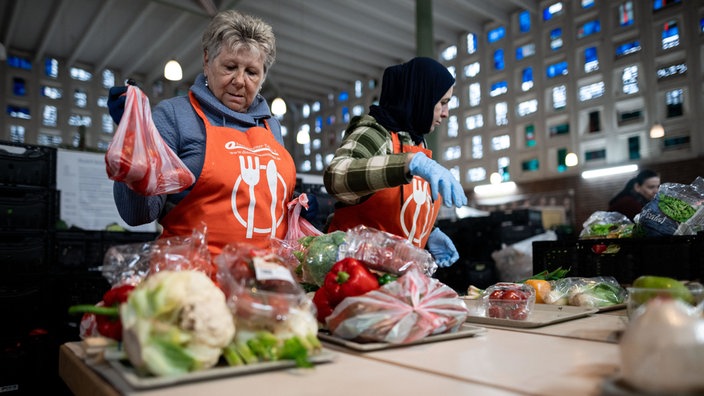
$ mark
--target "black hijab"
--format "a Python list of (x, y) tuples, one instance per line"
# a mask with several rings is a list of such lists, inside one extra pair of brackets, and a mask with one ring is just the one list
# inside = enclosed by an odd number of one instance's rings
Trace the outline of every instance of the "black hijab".
[(455, 83), (455, 79), (446, 67), (433, 59), (425, 57), (417, 57), (405, 63), (386, 68), (383, 75), (379, 105), (371, 105), (369, 114), (388, 130), (396, 132), (402, 131), (409, 132), (414, 142), (418, 144), (423, 141), (423, 135), (429, 133), (433, 119), (434, 107), (448, 90)]

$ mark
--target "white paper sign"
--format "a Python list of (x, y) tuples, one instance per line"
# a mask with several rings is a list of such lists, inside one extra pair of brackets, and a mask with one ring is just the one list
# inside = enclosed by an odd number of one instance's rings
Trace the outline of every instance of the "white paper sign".
[(108, 178), (103, 154), (58, 149), (57, 154), (56, 181), (58, 190), (60, 190), (60, 218), (70, 226), (74, 226), (86, 230), (105, 230), (108, 225), (116, 223), (128, 230), (139, 232), (156, 232), (156, 222), (136, 227), (129, 226), (121, 219), (114, 201), (112, 189), (113, 181)]

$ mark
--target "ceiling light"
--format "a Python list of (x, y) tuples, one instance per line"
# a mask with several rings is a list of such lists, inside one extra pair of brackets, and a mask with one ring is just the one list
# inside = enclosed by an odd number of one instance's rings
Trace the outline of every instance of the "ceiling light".
[(166, 63), (164, 70), (164, 76), (167, 80), (174, 81), (179, 81), (183, 78), (183, 74), (181, 66), (176, 60), (171, 60)]
[(662, 138), (664, 135), (664, 127), (658, 122), (656, 122), (651, 128), (650, 133), (650, 137), (654, 139), (658, 138)]
[(510, 181), (496, 184), (480, 185), (474, 187), (474, 192), (477, 196), (482, 197), (493, 196), (497, 196), (510, 194), (516, 191), (517, 187), (515, 182)]
[(565, 165), (569, 167), (572, 167), (577, 165), (579, 161), (578, 162), (578, 157), (575, 153), (571, 152), (566, 155), (565, 160)]
[(302, 129), (298, 131), (296, 138), (297, 143), (302, 145), (310, 143), (310, 135), (308, 131), (304, 129)]
[(285, 101), (282, 98), (278, 97), (273, 100), (272, 104), (271, 109), (272, 114), (278, 117), (282, 116), (286, 113), (287, 109)]
[(607, 176), (625, 173), (634, 172), (638, 170), (638, 165), (626, 165), (624, 166), (620, 166), (593, 170), (585, 171), (581, 174), (582, 178), (587, 179)]

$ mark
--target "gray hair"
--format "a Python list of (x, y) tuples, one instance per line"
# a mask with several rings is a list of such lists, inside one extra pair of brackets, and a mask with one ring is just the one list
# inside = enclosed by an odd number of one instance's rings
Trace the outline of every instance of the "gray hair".
[(245, 48), (251, 51), (259, 52), (263, 57), (265, 75), (274, 62), (276, 54), (275, 39), (272, 27), (261, 19), (240, 13), (233, 10), (226, 10), (219, 13), (213, 17), (202, 36), (202, 48), (210, 60), (218, 55), (223, 45), (234, 50)]

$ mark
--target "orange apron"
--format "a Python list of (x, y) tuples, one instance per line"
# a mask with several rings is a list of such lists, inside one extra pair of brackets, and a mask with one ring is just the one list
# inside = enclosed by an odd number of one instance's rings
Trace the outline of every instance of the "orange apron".
[(269, 247), (271, 237), (283, 239), (287, 230), (287, 215), (286, 204), (290, 201), (296, 181), (295, 163), (285, 148), (276, 140), (266, 124), (266, 128), (256, 126), (242, 132), (231, 128), (211, 125), (192, 93), (189, 93), (191, 104), (204, 123), (206, 135), (205, 158), (202, 171), (193, 188), (160, 222), (163, 227), (162, 238), (174, 236), (188, 236), (204, 222), (207, 227), (206, 237), (211, 255), (217, 256), (226, 244), (233, 242), (247, 242), (259, 247)]
[[(424, 248), (438, 215), (441, 203), (441, 197), (433, 203), (429, 183), (418, 176), (414, 176), (412, 182), (395, 188), (388, 188), (375, 192), (366, 200), (358, 204), (335, 209), (334, 215), (329, 226), (328, 232), (339, 230), (347, 230), (361, 224), (397, 235), (407, 239), (416, 246)], [(431, 159), (432, 151), (416, 145), (401, 145), (397, 133), (391, 132), (394, 153), (415, 152), (423, 152)]]

